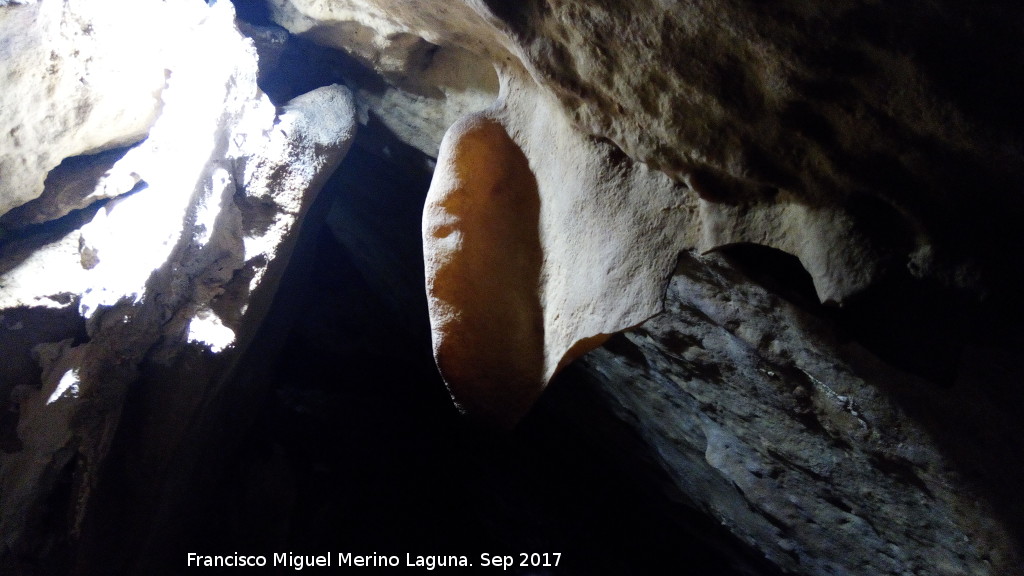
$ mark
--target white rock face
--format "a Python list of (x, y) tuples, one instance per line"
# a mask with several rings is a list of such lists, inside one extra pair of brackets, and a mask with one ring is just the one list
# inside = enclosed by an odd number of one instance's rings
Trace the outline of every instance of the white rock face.
[(292, 33), (307, 36), (320, 43), (346, 50), (386, 77), (395, 80), (418, 76), (429, 60), (430, 45), (460, 46), (475, 54), (490, 58), (505, 55), (501, 36), (482, 14), (477, 2), (423, 2), (415, 0), (271, 0), (274, 19)]
[(175, 62), (177, 39), (170, 31), (190, 30), (202, 22), (206, 5), (198, 0), (170, 3), (153, 0), (114, 0), (107, 2), (41, 2), (23, 6), (8, 6), (0, 11), (0, 83), (5, 87), (0, 94), (0, 215), (40, 195), (47, 173), (68, 156), (92, 153), (143, 139), (158, 115), (168, 73), (179, 65)]
[[(146, 184), (139, 191), (108, 203), (85, 227), (36, 250), (28, 260), (0, 264), (0, 309), (77, 306), (88, 325), (88, 340), (75, 346), (71, 340), (37, 347), (42, 373), (43, 389), (16, 394), (20, 449), (0, 455), (0, 535), (7, 546), (18, 546), (34, 508), (51, 493), (58, 471), (75, 458), (79, 463), (72, 534), (76, 536), (117, 425), (128, 386), (138, 377), (137, 367), (145, 360), (169, 364), (189, 346), (237, 358), (260, 324), (288, 260), (302, 219), (316, 194), (347, 152), (355, 133), (356, 111), (350, 92), (339, 85), (324, 87), (292, 100), (279, 113), (256, 85), (257, 67), (252, 43), (237, 33), (231, 3), (221, 2), (209, 7), (199, 2), (195, 20), (163, 22), (187, 53), (177, 55), (180, 66), (167, 82), (161, 113), (145, 143), (131, 151), (112, 168), (107, 179), (125, 178)], [(206, 374), (212, 388), (233, 364), (220, 358), (202, 369), (191, 365), (192, 377)]]

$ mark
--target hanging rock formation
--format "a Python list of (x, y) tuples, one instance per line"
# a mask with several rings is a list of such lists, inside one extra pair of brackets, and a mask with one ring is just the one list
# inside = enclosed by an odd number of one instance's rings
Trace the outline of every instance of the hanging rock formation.
[[(618, 162), (615, 147), (580, 137), (539, 94), (510, 77), (497, 105), (487, 115), (466, 119), (451, 129), (442, 148), (424, 215), (424, 251), (435, 349), (439, 366), (456, 400), (471, 412), (480, 403), (480, 415), (508, 425), (521, 418), (554, 374), (570, 361), (601, 342), (602, 336), (639, 323), (659, 310), (663, 281), (675, 259), (672, 246), (683, 227), (683, 192), (665, 176), (641, 166)], [(629, 199), (614, 198), (612, 190), (632, 190)], [(508, 338), (516, 345), (494, 345)], [(522, 353), (508, 354), (513, 346)], [(606, 200), (595, 201), (605, 191)], [(515, 134), (523, 148), (508, 134)]]
[(538, 294), (542, 262), (539, 224), (540, 201), (536, 181), (525, 157), (498, 122), (485, 116), (466, 117), (451, 129), (442, 147), (441, 164), (436, 170), (424, 216), (424, 244), (427, 248), (427, 291), (429, 295), (437, 363), (457, 401), (469, 412), (514, 425), (514, 421), (505, 414), (522, 415), (539, 394), (544, 362), (544, 320)]
[[(981, 300), (998, 307), (1017, 285), (992, 255), (1023, 247), (1013, 223), (1023, 214), (1019, 191), (1024, 184), (1023, 126), (1003, 71), (1020, 69), (1024, 54), (1007, 50), (1023, 12), (1008, 5), (965, 7), (951, 3), (890, 7), (860, 2), (826, 7), (789, 3), (767, 7), (745, 2), (693, 3), (527, 2), (511, 5), (482, 1), (430, 6), (400, 1), (275, 1), (277, 20), (294, 32), (344, 48), (398, 85), (429, 65), (430, 44), (466, 50), (495, 63), (502, 94), (487, 111), (454, 124), (443, 144), (424, 216), (424, 249), (436, 358), (456, 402), (468, 411), (505, 425), (516, 422), (561, 367), (614, 333), (658, 315), (676, 256), (753, 243), (794, 255), (808, 275), (818, 302), (850, 309), (835, 321), (861, 338), (886, 340), (851, 367), (836, 350), (821, 351), (830, 373), (847, 365), (855, 386), (797, 361), (808, 345), (774, 336), (784, 323), (737, 336), (770, 348), (786, 369), (765, 369), (776, 374), (810, 374), (791, 385), (810, 411), (835, 411), (824, 436), (862, 455), (848, 475), (861, 491), (909, 503), (862, 507), (841, 496), (832, 504), (766, 511), (774, 498), (798, 498), (799, 488), (759, 494), (727, 466), (744, 442), (728, 440), (744, 419), (773, 422), (753, 408), (734, 421), (710, 412), (717, 401), (698, 401), (697, 415), (653, 398), (676, 394), (669, 388), (645, 397), (609, 391), (625, 415), (639, 412), (671, 429), (695, 418), (710, 422), (693, 442), (699, 463), (729, 477), (743, 497), (710, 504), (690, 482), (689, 454), (660, 458), (685, 493), (787, 570), (810, 573), (858, 573), (862, 570), (1005, 573), (1020, 563), (1016, 526), (984, 505), (964, 505), (957, 498), (1008, 498), (1004, 482), (994, 478), (976, 482), (961, 459), (969, 439), (920, 440), (909, 412), (885, 408), (868, 417), (856, 407), (888, 402), (905, 369), (955, 389), (972, 385), (923, 362), (911, 339), (925, 332), (927, 303), (949, 308), (954, 325)], [(786, 433), (784, 447), (749, 448), (766, 456), (757, 469), (796, 469), (816, 433), (798, 427)], [(918, 498), (942, 500), (931, 528), (909, 527), (899, 520)], [(758, 381), (752, 374), (731, 373), (708, 379), (664, 369), (661, 376), (717, 390), (719, 377), (739, 385)], [(847, 472), (821, 473), (813, 469), (786, 478), (814, 491), (847, 477)], [(941, 329), (920, 338), (923, 348), (961, 353), (960, 335)], [(865, 335), (863, 327), (886, 332), (879, 309), (918, 325), (886, 336)], [(627, 390), (638, 375), (626, 370), (602, 381), (604, 387)], [(832, 556), (833, 531), (850, 532), (843, 555)], [(608, 374), (604, 350), (586, 360), (596, 373)], [(905, 422), (908, 431), (884, 438), (882, 422)], [(660, 334), (655, 340), (676, 363), (673, 335)], [(654, 447), (677, 441), (673, 434), (644, 432)], [(908, 302), (906, 289), (944, 296)], [(897, 531), (935, 530), (910, 543)], [(965, 358), (948, 360), (959, 370), (975, 370)], [(822, 532), (797, 527), (799, 515)], [(961, 470), (949, 476), (927, 472), (945, 468)], [(949, 417), (936, 408), (924, 421)], [(986, 420), (1005, 421), (997, 408)], [(877, 372), (887, 360), (896, 372)], [(727, 339), (704, 345), (733, 347)], [(721, 321), (735, 333), (737, 321)]]
[[(296, 37), (348, 55), (337, 72), (351, 88), (324, 86), (276, 109), (256, 85), (293, 39), (276, 27), (243, 26), (265, 56), (258, 72), (252, 42), (238, 34), (228, 2), (0, 2), (0, 339), (6, 360), (0, 368), (0, 570), (39, 564), (43, 573), (96, 573), (121, 554), (102, 543), (115, 540), (131, 551), (113, 572), (147, 573), (192, 477), (232, 432), (217, 435), (221, 415), (240, 429), (255, 419), (274, 346), (248, 348), (283, 328), (261, 326), (311, 201), (349, 148), (358, 121), (374, 154), (394, 164), (434, 170), (422, 217), (423, 269), (434, 359), (457, 405), (471, 416), (509, 429), (523, 421), (549, 384), (573, 389), (617, 424), (581, 426), (613, 446), (625, 428), (641, 442), (624, 466), (652, 467), (668, 497), (705, 515), (780, 570), (800, 574), (1012, 574), (1024, 572), (1024, 511), (1015, 494), (1024, 480), (1021, 409), (1019, 281), (1011, 259), (1023, 249), (1024, 123), (1016, 89), (1024, 66), (1024, 9), (1012, 2), (808, 2), (547, 0), (543, 1), (267, 0), (266, 14)], [(400, 261), (408, 245), (381, 256), (395, 238), (352, 216), (333, 214), (330, 226), (370, 285), (405, 296), (421, 262)], [(130, 504), (139, 514), (113, 512), (103, 469), (117, 440), (124, 469), (139, 470)], [(368, 213), (391, 204), (376, 197), (359, 207)]]
[[(661, 292), (673, 253), (692, 248), (705, 252), (731, 243), (750, 242), (778, 248), (797, 256), (811, 275), (821, 301), (839, 304), (893, 275), (907, 275), (980, 293), (1005, 276), (985, 256), (998, 246), (1015, 245), (1010, 219), (989, 226), (990, 217), (958, 205), (961, 187), (980, 185), (1001, 214), (1021, 213), (1014, 191), (1024, 176), (1013, 129), (997, 121), (946, 71), (936, 71), (931, 50), (939, 33), (977, 46), (977, 52), (961, 55), (956, 65), (985, 58), (1009, 33), (1006, 23), (1020, 17), (994, 7), (936, 15), (933, 31), (915, 24), (905, 49), (886, 32), (914, 12), (871, 7), (754, 9), (741, 2), (702, 8), (679, 3), (624, 7), (614, 3), (524, 3), (513, 10), (484, 3), (449, 4), (432, 11), (401, 2), (330, 2), (303, 0), (274, 3), (278, 20), (292, 31), (346, 48), (389, 78), (406, 81), (430, 65), (431, 44), (458, 47), (494, 61), (508, 94), (527, 93), (527, 105), (502, 106), (505, 123), (567, 123), (544, 134), (512, 127), (509, 131), (535, 170), (571, 149), (591, 147), (595, 152), (577, 154), (548, 182), (538, 177), (542, 208), (561, 201), (564, 174), (601, 171), (600, 138), (620, 149), (632, 160), (672, 176), (681, 189), (663, 192), (654, 203), (636, 192), (611, 201), (606, 187), (592, 186), (587, 204), (606, 205), (612, 213), (631, 201), (653, 231), (668, 227), (678, 238), (662, 247), (654, 234), (615, 241), (625, 250), (663, 254), (647, 275), (633, 279), (643, 292)], [(577, 296), (579, 304), (550, 312), (545, 330), (565, 331), (570, 343), (600, 334), (572, 322), (582, 307), (618, 296), (595, 285)], [(569, 249), (575, 258), (591, 252), (576, 247), (593, 229), (577, 233), (546, 221), (546, 209), (539, 228), (559, 228), (559, 235), (544, 235), (545, 259)], [(1001, 86), (991, 63), (978, 61), (970, 76), (987, 86)], [(564, 339), (545, 340), (545, 354), (557, 365)], [(624, 293), (642, 316), (659, 308)], [(684, 221), (658, 213), (668, 205), (691, 213)], [(544, 273), (548, 287), (565, 281), (563, 275)], [(980, 34), (974, 24), (992, 24), (991, 36)], [(606, 333), (629, 325), (609, 320)], [(603, 268), (621, 269), (611, 258)], [(992, 97), (1007, 100), (1002, 87)]]

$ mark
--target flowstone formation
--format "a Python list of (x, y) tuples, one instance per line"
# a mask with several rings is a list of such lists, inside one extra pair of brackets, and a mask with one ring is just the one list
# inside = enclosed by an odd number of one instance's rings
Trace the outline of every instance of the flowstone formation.
[[(432, 323), (436, 335), (434, 356), (456, 400), (468, 411), (488, 419), (506, 420), (504, 413), (523, 414), (540, 392), (537, 384), (543, 381), (543, 317), (538, 295), (542, 262), (539, 225), (540, 196), (527, 160), (499, 123), (484, 116), (466, 118), (451, 129), (442, 149), (443, 164), (436, 171), (425, 212), (424, 243), (432, 249), (426, 254)], [(484, 354), (475, 342), (490, 342)], [(504, 264), (496, 271), (492, 263), (501, 260)]]

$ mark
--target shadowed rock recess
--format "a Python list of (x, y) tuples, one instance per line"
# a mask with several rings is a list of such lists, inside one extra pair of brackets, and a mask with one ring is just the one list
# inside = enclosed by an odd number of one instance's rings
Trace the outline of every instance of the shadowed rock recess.
[(510, 555), (516, 563), (503, 573), (538, 575), (635, 574), (1009, 576), (1024, 573), (1024, 309), (1019, 302), (1024, 211), (1023, 4), (1006, 1), (803, 2), (607, 0), (82, 0), (0, 1), (0, 575), (178, 575), (208, 563), (263, 557), (268, 565), (235, 570), (290, 574), (319, 554), (336, 570), (345, 555), (482, 566), (486, 555)]

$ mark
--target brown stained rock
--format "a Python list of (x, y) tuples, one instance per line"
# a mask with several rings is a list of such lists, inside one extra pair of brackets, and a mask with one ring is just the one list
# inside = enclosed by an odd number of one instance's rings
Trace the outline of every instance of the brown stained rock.
[(450, 128), (444, 140), (424, 212), (423, 235), (435, 359), (456, 402), (467, 412), (486, 420), (510, 426), (526, 413), (544, 387), (544, 342), (543, 319), (539, 290), (543, 257), (540, 234), (540, 200), (538, 185), (525, 155), (498, 121), (483, 114), (464, 118)]

